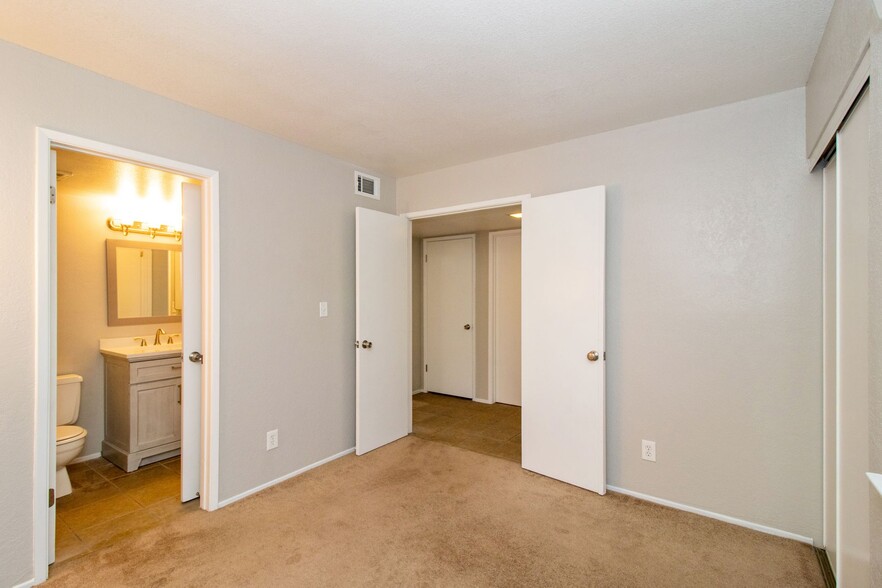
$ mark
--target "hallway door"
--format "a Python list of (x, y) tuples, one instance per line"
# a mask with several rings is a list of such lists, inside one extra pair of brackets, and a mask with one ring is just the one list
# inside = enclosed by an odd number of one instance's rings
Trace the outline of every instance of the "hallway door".
[(474, 399), (475, 392), (475, 235), (459, 235), (425, 239), (423, 247), (424, 265), (424, 367), (426, 391)]

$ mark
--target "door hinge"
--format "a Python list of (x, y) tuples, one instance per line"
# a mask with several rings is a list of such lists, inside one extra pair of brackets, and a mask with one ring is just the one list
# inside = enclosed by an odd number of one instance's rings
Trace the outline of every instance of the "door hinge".
[(425, 371), (428, 372), (428, 366), (426, 363), (425, 367)]
[(56, 202), (56, 189), (53, 185), (50, 188), (50, 204), (55, 204)]
[(426, 254), (425, 256), (425, 262), (429, 261), (428, 260), (428, 256)]
[(606, 359), (606, 353), (604, 350), (603, 355), (603, 361), (607, 360)]
[(48, 492), (49, 504), (48, 502), (49, 508), (54, 507), (55, 503), (55, 490), (54, 488), (50, 488)]

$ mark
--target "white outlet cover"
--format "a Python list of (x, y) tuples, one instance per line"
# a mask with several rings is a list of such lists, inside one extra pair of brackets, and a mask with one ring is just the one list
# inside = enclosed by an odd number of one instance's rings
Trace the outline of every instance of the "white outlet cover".
[(656, 446), (654, 441), (642, 440), (641, 451), (641, 458), (647, 461), (656, 462)]
[(274, 449), (278, 447), (278, 430), (276, 429), (267, 432), (266, 443), (266, 447), (267, 451)]
[(326, 301), (322, 301), (319, 305), (319, 318), (323, 318), (328, 316), (328, 304)]

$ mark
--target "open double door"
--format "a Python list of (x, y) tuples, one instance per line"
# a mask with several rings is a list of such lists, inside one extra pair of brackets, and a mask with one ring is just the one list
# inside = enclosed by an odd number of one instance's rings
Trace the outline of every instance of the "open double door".
[[(605, 190), (603, 186), (529, 199), (522, 204), (522, 466), (527, 469), (604, 495), (606, 489), (605, 456), (604, 310)], [(358, 207), (356, 217), (356, 454), (361, 455), (407, 435), (410, 428), (411, 394), (410, 348), (411, 332), (410, 221), (405, 218)]]

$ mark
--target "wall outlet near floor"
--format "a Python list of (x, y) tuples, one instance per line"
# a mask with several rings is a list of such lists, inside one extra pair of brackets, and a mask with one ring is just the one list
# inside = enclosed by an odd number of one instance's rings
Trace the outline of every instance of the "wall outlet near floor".
[(648, 461), (655, 462), (656, 460), (656, 445), (654, 441), (642, 440), (641, 458)]
[(328, 316), (328, 303), (325, 301), (321, 301), (319, 304), (319, 316), (320, 318), (324, 318)]
[(274, 449), (278, 447), (278, 429), (273, 429), (275, 430), (268, 431), (266, 435), (266, 450), (268, 451)]

